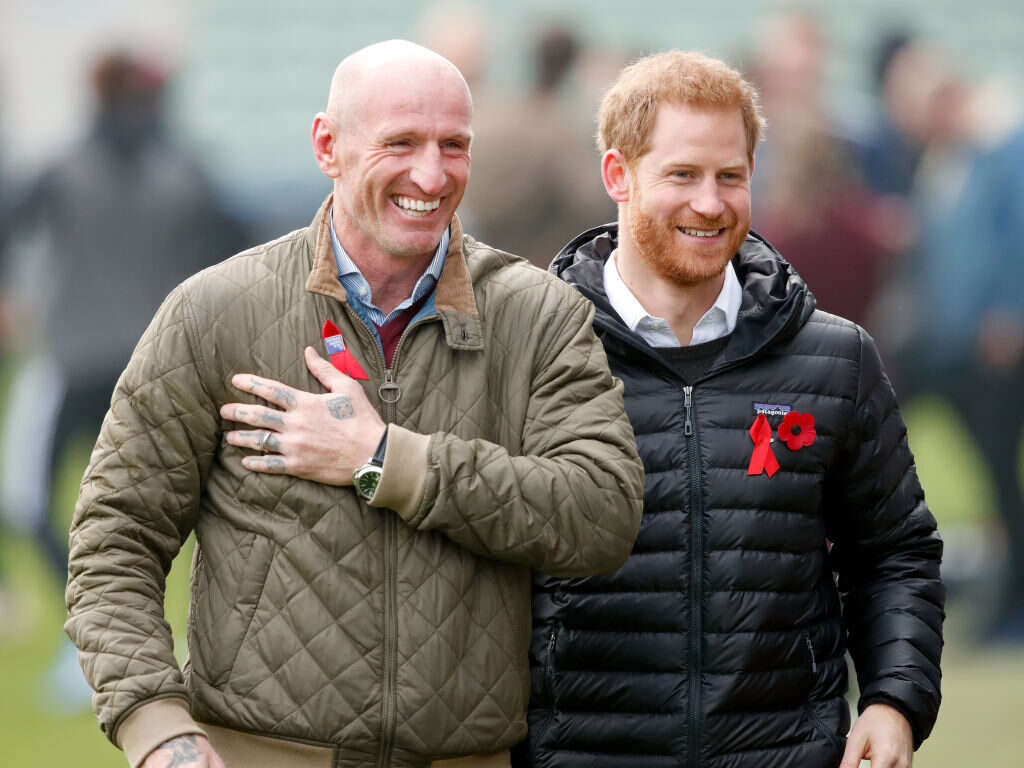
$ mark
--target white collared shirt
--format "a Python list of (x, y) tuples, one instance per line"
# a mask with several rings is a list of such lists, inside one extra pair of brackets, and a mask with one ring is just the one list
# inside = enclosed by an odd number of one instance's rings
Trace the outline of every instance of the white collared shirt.
[[(631, 330), (653, 347), (678, 347), (682, 346), (666, 320), (648, 314), (639, 301), (622, 279), (616, 264), (617, 249), (611, 253), (604, 266), (604, 285), (606, 294), (613, 308)], [(689, 346), (710, 342), (730, 334), (735, 328), (742, 298), (742, 290), (733, 266), (730, 261), (726, 266), (723, 286), (712, 307), (707, 310), (694, 327)]]

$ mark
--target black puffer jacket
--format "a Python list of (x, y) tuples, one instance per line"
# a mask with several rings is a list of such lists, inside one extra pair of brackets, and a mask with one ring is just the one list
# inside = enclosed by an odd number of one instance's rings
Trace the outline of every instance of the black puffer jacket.
[[(596, 303), (596, 325), (615, 374), (625, 382), (626, 404), (646, 471), (644, 520), (632, 556), (620, 570), (608, 576), (566, 580), (538, 577), (535, 583), (530, 736), (515, 754), (516, 764), (563, 768), (754, 767), (822, 768), (839, 764), (849, 723), (845, 654), (848, 645), (862, 686), (859, 707), (886, 701), (907, 715), (917, 747), (932, 729), (939, 705), (944, 591), (938, 575), (942, 544), (920, 488), (901, 417), (872, 340), (857, 325), (814, 309), (814, 299), (799, 276), (766, 242), (751, 234), (733, 261), (744, 295), (736, 329), (715, 364), (690, 388), (642, 341), (630, 333), (614, 313), (604, 293), (602, 266), (615, 245), (615, 225), (580, 234), (556, 259), (551, 269)], [(748, 433), (757, 415), (754, 404), (784, 406), (813, 416), (817, 435), (812, 444), (793, 451), (779, 438), (780, 415), (769, 415), (779, 469), (774, 475), (747, 475), (754, 444)]]

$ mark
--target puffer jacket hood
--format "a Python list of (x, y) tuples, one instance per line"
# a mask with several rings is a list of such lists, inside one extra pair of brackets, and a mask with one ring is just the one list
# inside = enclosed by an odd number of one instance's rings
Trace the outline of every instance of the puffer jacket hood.
[[(758, 234), (751, 232), (732, 261), (743, 290), (743, 299), (736, 328), (723, 354), (705, 375), (712, 375), (721, 370), (739, 364), (797, 332), (809, 319), (815, 308), (814, 296), (802, 279), (771, 245)], [(595, 327), (628, 343), (636, 344), (636, 339), (623, 325), (612, 308), (604, 291), (602, 271), (606, 260), (618, 243), (618, 223), (610, 223), (584, 231), (566, 245), (555, 258), (549, 268), (551, 272), (575, 287), (596, 306)], [(661, 357), (651, 356), (661, 364)]]

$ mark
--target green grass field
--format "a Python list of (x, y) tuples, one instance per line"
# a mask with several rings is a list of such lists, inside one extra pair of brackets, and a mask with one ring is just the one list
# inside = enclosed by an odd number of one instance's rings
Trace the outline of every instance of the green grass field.
[[(108, 743), (88, 711), (59, 715), (47, 698), (41, 682), (62, 640), (63, 593), (27, 539), (6, 535), (0, 543), (0, 557), (9, 590), (17, 596), (18, 610), (0, 617), (0, 670), (2, 674), (0, 709), (0, 765), (89, 768), (126, 765), (121, 754)], [(993, 768), (1011, 768), (1023, 764), (1014, 734), (1018, 713), (1024, 711), (1024, 686), (1014, 682), (1024, 679), (1024, 648), (995, 650), (974, 645), (971, 639), (986, 607), (990, 578), (980, 579), (955, 594), (949, 603), (944, 662), (944, 700), (934, 734), (914, 759), (918, 768), (962, 768), (973, 764)], [(991, 496), (982, 466), (952, 415), (939, 402), (923, 401), (905, 410), (922, 477), (930, 502), (940, 520), (940, 527), (952, 532), (987, 530), (986, 512)], [(187, 606), (187, 573), (191, 547), (185, 547), (170, 576), (167, 614), (180, 639)], [(89, 446), (83, 443), (68, 461), (60, 480), (62, 509), (69, 509)], [(952, 442), (965, 448), (957, 453), (955, 466), (945, 465), (943, 446)]]

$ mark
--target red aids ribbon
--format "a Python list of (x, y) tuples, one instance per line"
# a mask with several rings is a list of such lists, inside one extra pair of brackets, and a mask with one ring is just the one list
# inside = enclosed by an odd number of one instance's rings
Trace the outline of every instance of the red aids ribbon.
[(754, 450), (748, 468), (748, 475), (760, 475), (764, 470), (771, 478), (780, 467), (770, 447), (772, 432), (771, 427), (763, 413), (758, 415), (749, 431), (750, 438), (754, 443)]
[(339, 330), (329, 319), (324, 324), (322, 331), (322, 336), (329, 359), (337, 369), (355, 379), (368, 380), (368, 376), (357, 360), (347, 348)]
[(789, 449), (795, 451), (812, 444), (816, 437), (816, 430), (813, 415), (809, 413), (799, 413), (791, 410), (785, 416), (779, 428), (778, 433), (780, 440), (784, 441)]

